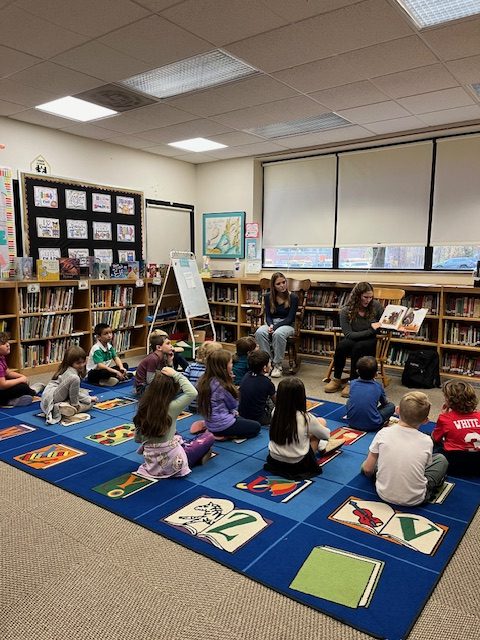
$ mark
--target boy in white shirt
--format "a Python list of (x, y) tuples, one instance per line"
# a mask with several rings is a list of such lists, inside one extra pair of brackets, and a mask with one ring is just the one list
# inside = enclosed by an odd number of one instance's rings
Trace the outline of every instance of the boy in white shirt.
[(419, 505), (428, 500), (443, 483), (449, 463), (442, 454), (432, 455), (433, 445), (431, 438), (418, 430), (420, 426), (428, 421), (428, 416), (431, 406), (427, 396), (422, 392), (415, 391), (405, 394), (396, 410), (400, 417), (399, 423), (383, 428), (378, 432), (369, 448), (369, 454), (362, 466), (363, 473), (370, 477), (376, 475), (375, 482), (376, 490), (381, 499), (387, 502), (407, 506)]

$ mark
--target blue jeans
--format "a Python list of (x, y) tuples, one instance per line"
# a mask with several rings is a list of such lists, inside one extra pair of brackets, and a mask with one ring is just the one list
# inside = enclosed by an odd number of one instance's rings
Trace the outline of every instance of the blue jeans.
[(213, 435), (229, 437), (244, 438), (251, 438), (257, 436), (261, 429), (261, 426), (259, 422), (240, 417), (237, 417), (234, 423), (229, 427), (221, 431), (212, 432)]
[(395, 404), (391, 402), (387, 402), (386, 404), (378, 409), (380, 414), (381, 415), (383, 420), (383, 424), (388, 421), (390, 417), (392, 417), (395, 411)]
[(294, 328), (289, 325), (283, 325), (275, 329), (275, 327), (273, 333), (269, 333), (268, 325), (265, 324), (258, 328), (255, 334), (255, 338), (261, 350), (270, 354), (273, 366), (281, 368), (282, 363), (285, 354), (287, 341), (288, 337), (294, 335)]

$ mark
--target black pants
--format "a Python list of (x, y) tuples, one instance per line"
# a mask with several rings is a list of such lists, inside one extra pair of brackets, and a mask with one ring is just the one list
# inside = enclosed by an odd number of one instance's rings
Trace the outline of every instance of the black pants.
[(35, 390), (31, 389), (28, 384), (24, 383), (20, 383), (6, 389), (0, 390), (0, 406), (6, 406), (8, 402), (23, 395), (35, 396), (36, 394)]
[(362, 357), (367, 355), (371, 356), (375, 356), (376, 352), (376, 337), (372, 337), (364, 340), (354, 340), (347, 338), (342, 339), (338, 344), (334, 356), (334, 378), (341, 379), (343, 370), (348, 356), (351, 358), (351, 368), (350, 379), (352, 380), (358, 377), (356, 368), (358, 360)]
[[(101, 381), (113, 377), (112, 373), (106, 369), (100, 369), (96, 368), (89, 371), (87, 375), (87, 381), (92, 384), (97, 384)], [(124, 362), (122, 364), (124, 368), (128, 370), (128, 364)], [(119, 372), (119, 367), (115, 365), (112, 368)]]

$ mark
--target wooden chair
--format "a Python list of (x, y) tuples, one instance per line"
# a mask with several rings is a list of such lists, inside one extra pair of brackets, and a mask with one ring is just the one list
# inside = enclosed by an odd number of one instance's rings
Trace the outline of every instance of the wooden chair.
[[(390, 381), (385, 372), (385, 365), (388, 355), (391, 337), (391, 331), (387, 331), (377, 334), (376, 352), (375, 356), (377, 360), (379, 371), (377, 375), (381, 378), (383, 386), (387, 387)], [(399, 304), (405, 295), (405, 291), (401, 289), (389, 287), (374, 287), (374, 298), (381, 302), (385, 306), (388, 304)], [(323, 381), (328, 383), (331, 379), (332, 373), (334, 366), (334, 355), (337, 345), (343, 334), (340, 330), (333, 330), (333, 350), (331, 359), (327, 371), (327, 373)]]
[[(294, 334), (287, 339), (286, 352), (288, 360), (288, 367), (284, 367), (284, 372), (291, 374), (297, 373), (301, 359), (299, 354), (300, 332), (303, 322), (307, 297), (306, 294), (311, 286), (311, 282), (309, 279), (299, 280), (287, 278), (288, 290), (297, 294), (299, 301), (294, 326)], [(270, 291), (270, 279), (263, 278), (259, 281), (262, 292), (262, 298), (261, 307), (252, 308), (246, 311), (247, 316), (250, 320), (250, 332), (253, 336), (257, 328), (263, 324), (265, 315), (264, 302), (265, 294)]]

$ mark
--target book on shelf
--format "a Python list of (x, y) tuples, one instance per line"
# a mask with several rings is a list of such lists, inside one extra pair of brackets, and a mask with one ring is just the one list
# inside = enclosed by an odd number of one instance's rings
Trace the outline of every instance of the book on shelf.
[(380, 328), (401, 331), (408, 333), (417, 333), (419, 330), (428, 311), (426, 308), (418, 309), (411, 307), (406, 307), (402, 305), (389, 304), (385, 308), (380, 320)]
[(110, 279), (110, 269), (111, 263), (107, 262), (100, 262), (95, 260), (93, 264), (93, 279)]
[(27, 280), (33, 278), (33, 258), (24, 256), (15, 258), (14, 269), (14, 276), (15, 280)]
[(59, 263), (58, 259), (37, 259), (36, 264), (37, 272), (37, 276), (38, 280), (42, 280), (46, 281), (53, 280), (59, 280)]
[(60, 279), (65, 280), (78, 279), (80, 275), (80, 263), (78, 258), (74, 258), (60, 257), (59, 260), (59, 267)]
[(160, 277), (160, 273), (159, 266), (157, 263), (152, 262), (148, 262), (146, 268), (146, 277), (151, 278), (156, 278)]
[(78, 256), (79, 266), (79, 278), (82, 279), (93, 278), (94, 272), (94, 256)]
[(112, 263), (110, 266), (110, 278), (115, 279), (125, 279), (129, 277), (129, 265), (128, 261), (123, 263)]

